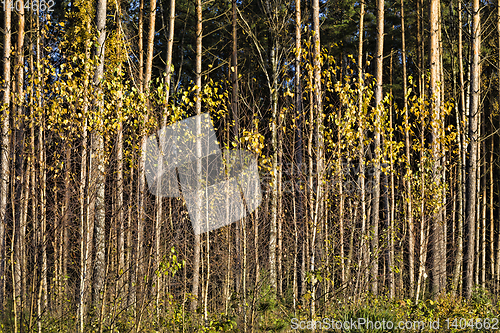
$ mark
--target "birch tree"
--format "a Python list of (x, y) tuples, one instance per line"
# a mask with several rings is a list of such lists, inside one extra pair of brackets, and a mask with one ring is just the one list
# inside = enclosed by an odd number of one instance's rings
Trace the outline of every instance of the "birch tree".
[[(94, 272), (93, 295), (94, 304), (96, 308), (96, 312), (102, 316), (103, 306), (105, 276), (106, 272), (105, 243), (105, 162), (104, 139), (103, 134), (98, 132), (103, 130), (102, 123), (94, 129), (92, 136), (92, 152), (95, 157), (95, 161), (92, 171), (92, 191), (95, 191), (94, 221), (95, 235), (95, 255)], [(106, 12), (107, 0), (98, 0), (97, 5), (96, 25), (98, 34), (96, 55), (98, 59), (98, 63), (95, 72), (93, 82), (97, 87), (97, 91), (100, 91), (100, 82), (103, 78), (104, 72), (105, 38), (106, 40)], [(102, 98), (98, 98), (96, 102), (96, 111), (99, 118), (101, 120), (104, 113), (104, 102)], [(102, 325), (101, 319), (98, 324)]]
[(2, 133), (1, 146), (0, 197), (0, 310), (4, 309), (5, 286), (6, 282), (5, 278), (6, 272), (6, 241), (5, 228), (7, 224), (7, 202), (9, 179), (10, 175), (9, 170), (9, 164), (10, 148), (9, 144), (10, 126), (10, 86), (11, 84), (10, 75), (11, 33), (11, 10), (4, 10), (4, 34), (3, 57), (3, 74), (2, 115)]

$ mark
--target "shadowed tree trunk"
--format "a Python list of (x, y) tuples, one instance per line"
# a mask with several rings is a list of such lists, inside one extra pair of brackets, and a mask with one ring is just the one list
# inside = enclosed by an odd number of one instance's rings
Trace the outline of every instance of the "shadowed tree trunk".
[(408, 258), (409, 272), (409, 292), (410, 298), (413, 298), (415, 289), (415, 231), (413, 218), (412, 195), (412, 178), (410, 144), (410, 134), (409, 119), (407, 91), (408, 91), (407, 84), (406, 44), (405, 31), (404, 0), (401, 0), (401, 7), (402, 47), (403, 79), (403, 97), (404, 105), (403, 103), (405, 121), (405, 133), (406, 163), (407, 167), (405, 179), (407, 203), (406, 210), (408, 230), (408, 245), (409, 249), (408, 253), (409, 259)]
[[(310, 268), (311, 274), (315, 275), (316, 265), (316, 239), (318, 230), (318, 226), (324, 218), (324, 203), (323, 198), (324, 192), (323, 188), (324, 172), (324, 118), (322, 101), (321, 74), (321, 53), (320, 30), (320, 11), (319, 0), (312, 0), (312, 36), (313, 46), (314, 98), (313, 105), (316, 123), (316, 187), (316, 195), (314, 205), (311, 209), (314, 209), (311, 246), (311, 257)], [(316, 285), (317, 281), (313, 277), (311, 288), (311, 317), (315, 319), (316, 311)]]
[[(202, 25), (202, 0), (197, 0), (196, 5), (197, 22), (196, 25), (196, 59), (195, 63), (196, 87), (196, 92), (195, 90), (196, 98), (195, 110), (198, 117), (201, 113), (201, 89), (202, 53), (202, 32), (203, 34)], [(198, 306), (200, 271), (200, 255), (201, 249), (200, 234), (194, 234), (194, 247), (193, 270), (192, 292), (193, 298), (191, 305), (191, 310), (195, 311)], [(197, 162), (197, 174), (199, 174), (201, 167), (198, 159)], [(201, 204), (198, 202), (197, 207)]]
[(480, 54), (481, 32), (479, 6), (479, 0), (473, 0), (473, 7), (472, 38), (471, 45), (472, 49), (471, 76), (470, 113), (468, 135), (470, 142), (468, 146), (469, 152), (469, 159), (467, 165), (467, 170), (468, 176), (467, 180), (466, 223), (468, 236), (467, 241), (467, 251), (465, 261), (465, 288), (464, 293), (466, 298), (470, 299), (472, 295), (474, 272), (474, 260), (476, 220), (476, 208), (477, 202), (476, 198), (477, 186), (477, 178), (478, 158), (477, 154), (478, 146), (478, 123), (480, 108)]
[(383, 57), (384, 35), (384, 0), (377, 0), (377, 35), (376, 64), (376, 72), (375, 77), (376, 81), (375, 92), (376, 119), (374, 147), (375, 151), (374, 174), (373, 204), (372, 208), (373, 212), (373, 218), (372, 231), (373, 235), (372, 242), (372, 280), (372, 291), (376, 296), (378, 293), (379, 239), (380, 206), (381, 166), (380, 162), (382, 150), (381, 133), (381, 126), (383, 107), (382, 103), (383, 95)]
[(462, 36), (463, 32), (462, 27), (462, 5), (461, 1), (458, 1), (458, 55), (460, 94), (459, 102), (457, 105), (457, 111), (456, 119), (458, 135), (459, 159), (459, 163), (458, 200), (459, 207), (458, 208), (457, 231), (455, 263), (454, 268), (452, 284), (452, 290), (454, 294), (462, 283), (461, 283), (463, 260), (463, 227), (464, 211), (463, 207), (464, 197), (463, 189), (464, 179), (464, 161), (465, 145), (463, 140), (464, 136), (464, 129), (462, 126), (462, 121), (465, 125), (465, 92), (464, 85)]
[[(440, 66), (441, 59), (440, 54), (440, 28), (441, 30), (440, 4), (440, 0), (431, 0), (430, 9), (430, 79), (431, 97), (433, 102), (432, 121), (432, 143), (433, 165), (433, 181), (438, 190), (441, 184), (441, 151), (440, 139), (441, 117), (441, 84), (442, 82)], [(439, 198), (432, 223), (432, 235), (433, 239), (432, 244), (432, 290), (436, 296), (446, 289), (446, 273), (445, 226), (442, 216), (442, 202)]]
[(296, 0), (295, 3), (295, 90), (295, 106), (296, 110), (295, 115), (296, 126), (295, 129), (295, 142), (294, 157), (295, 163), (292, 167), (292, 171), (295, 175), (293, 184), (294, 188), (293, 192), (294, 196), (294, 227), (295, 231), (294, 254), (293, 290), (294, 294), (294, 309), (297, 304), (297, 300), (303, 291), (299, 289), (300, 285), (299, 281), (301, 274), (298, 274), (299, 263), (304, 260), (302, 250), (303, 232), (304, 228), (303, 223), (304, 219), (303, 206), (303, 191), (300, 187), (300, 180), (302, 176), (303, 150), (303, 142), (302, 127), (303, 122), (301, 72), (301, 59), (302, 55), (301, 40), (302, 40), (301, 27), (302, 20), (301, 15), (301, 0)]
[(13, 135), (14, 146), (13, 157), (15, 169), (13, 178), (15, 191), (15, 210), (14, 221), (16, 232), (13, 236), (12, 241), (14, 243), (13, 252), (14, 264), (13, 281), (14, 311), (23, 312), (24, 292), (25, 258), (24, 260), (25, 244), (25, 233), (26, 227), (22, 217), (25, 215), (24, 204), (25, 198), (25, 186), (28, 185), (29, 179), (24, 169), (25, 140), (24, 117), (24, 49), (25, 19), (24, 4), (24, 0), (20, 0), (16, 4), (18, 7), (13, 11), (17, 14), (18, 22), (17, 41), (15, 50), (16, 54), (15, 77), (15, 94), (17, 98), (14, 100), (16, 112), (13, 120), (14, 130)]

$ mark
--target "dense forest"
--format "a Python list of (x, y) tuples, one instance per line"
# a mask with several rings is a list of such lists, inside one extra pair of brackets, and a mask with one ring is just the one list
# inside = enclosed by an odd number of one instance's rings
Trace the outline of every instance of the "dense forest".
[[(500, 2), (448, 0), (228, 0), (2, 0), (0, 146), (0, 332), (274, 332), (318, 327), (294, 326), (294, 320), (318, 320), (328, 317), (344, 321), (358, 317), (389, 320), (455, 319), (455, 326), (440, 331), (488, 330), (498, 315), (497, 295), (500, 291), (500, 137)], [(161, 129), (202, 114), (209, 115), (220, 149), (238, 149), (254, 155), (260, 180), (261, 204), (237, 221), (206, 232), (197, 232), (185, 196), (165, 197), (152, 190), (147, 167), (147, 144)], [(467, 318), (467, 325), (457, 326), (456, 318)]]

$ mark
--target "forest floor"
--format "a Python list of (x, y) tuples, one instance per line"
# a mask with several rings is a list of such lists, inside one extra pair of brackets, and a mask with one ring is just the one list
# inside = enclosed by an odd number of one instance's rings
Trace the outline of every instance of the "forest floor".
[[(433, 300), (390, 299), (385, 296), (366, 296), (355, 300), (350, 297), (324, 300), (318, 298), (315, 319), (311, 317), (310, 301), (306, 299), (294, 308), (290, 297), (285, 297), (279, 301), (266, 298), (247, 300), (246, 316), (240, 303), (235, 298), (231, 303), (227, 313), (209, 313), (205, 321), (203, 311), (194, 315), (180, 304), (173, 303), (158, 312), (153, 306), (144, 309), (141, 315), (125, 310), (100, 316), (89, 316), (89, 321), (84, 328), (83, 332), (149, 332), (153, 333), (196, 332), (239, 332), (243, 333), (276, 332), (463, 332), (487, 332), (500, 330), (500, 306), (496, 295), (484, 289), (477, 289), (469, 301), (448, 294)], [(68, 309), (67, 313), (54, 316), (42, 315), (38, 321), (36, 315), (30, 317), (28, 313), (17, 328), (13, 327), (13, 319), (6, 310), (0, 317), (0, 333), (23, 332), (78, 332), (74, 311)]]

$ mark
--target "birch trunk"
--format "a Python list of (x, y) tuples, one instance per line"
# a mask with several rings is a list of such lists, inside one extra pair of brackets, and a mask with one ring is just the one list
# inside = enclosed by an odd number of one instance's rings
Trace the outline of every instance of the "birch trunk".
[(10, 67), (11, 41), (11, 10), (4, 10), (4, 36), (3, 59), (3, 75), (4, 83), (2, 101), (4, 108), (2, 120), (1, 158), (0, 200), (0, 312), (3, 312), (4, 306), (5, 293), (6, 253), (6, 242), (5, 227), (7, 224), (7, 201), (10, 175), (9, 168), (9, 164), (10, 148), (9, 144), (10, 126), (9, 112), (10, 108), (10, 86), (11, 82), (10, 75), (11, 71)]
[[(106, 263), (105, 254), (105, 170), (104, 141), (103, 135), (99, 131), (104, 124), (100, 124), (92, 134), (92, 152), (95, 157), (95, 162), (93, 165), (91, 177), (91, 184), (92, 192), (95, 191), (94, 221), (95, 235), (95, 257), (94, 270), (93, 295), (94, 305), (97, 311), (101, 311), (104, 297), (104, 290)], [(107, 0), (98, 0), (96, 21), (98, 34), (98, 46), (97, 50), (98, 64), (94, 76), (93, 83), (99, 92), (101, 90), (100, 81), (103, 77), (104, 73), (104, 61), (106, 29), (106, 10)], [(104, 100), (96, 100), (97, 105), (98, 119), (102, 119), (102, 115), (104, 112)]]

